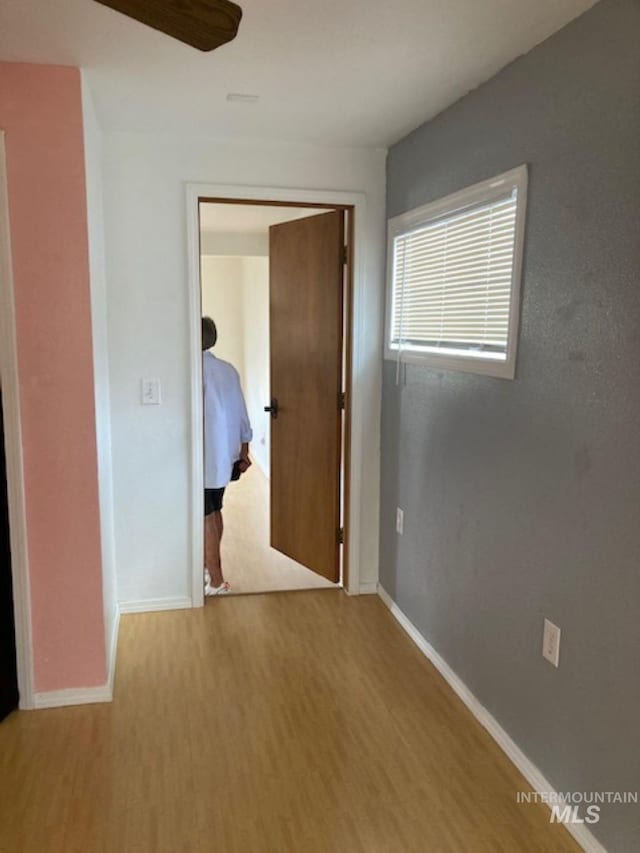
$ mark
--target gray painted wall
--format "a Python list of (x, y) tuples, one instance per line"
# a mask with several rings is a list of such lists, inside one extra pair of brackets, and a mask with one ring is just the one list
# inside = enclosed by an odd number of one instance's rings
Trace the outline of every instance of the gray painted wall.
[[(526, 162), (530, 167), (519, 359), (514, 382), (407, 365), (405, 385), (395, 386), (395, 364), (384, 363), (382, 440), (381, 582), (396, 602), (558, 790), (640, 790), (640, 36), (640, 6), (636, 0), (605, 0), (392, 148), (388, 161), (388, 216), (395, 215)], [(640, 850), (640, 806), (609, 806), (592, 832), (612, 851)], [(559, 670), (541, 658), (542, 621), (545, 615), (563, 629)], [(395, 535), (395, 506), (404, 508), (404, 537)]]

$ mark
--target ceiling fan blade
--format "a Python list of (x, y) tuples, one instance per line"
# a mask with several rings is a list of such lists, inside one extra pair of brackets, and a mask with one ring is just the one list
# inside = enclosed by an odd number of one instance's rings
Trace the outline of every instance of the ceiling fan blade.
[(242, 15), (242, 8), (229, 0), (95, 0), (102, 4), (198, 49), (202, 51), (210, 51), (235, 38)]

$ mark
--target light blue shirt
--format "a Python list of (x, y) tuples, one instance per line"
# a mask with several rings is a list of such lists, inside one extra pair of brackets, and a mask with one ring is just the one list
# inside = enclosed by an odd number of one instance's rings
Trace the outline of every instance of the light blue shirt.
[(227, 486), (230, 481), (233, 464), (239, 457), (242, 443), (249, 443), (252, 438), (252, 431), (238, 373), (230, 363), (216, 358), (211, 352), (205, 351), (203, 355), (204, 427), (204, 488), (221, 488)]

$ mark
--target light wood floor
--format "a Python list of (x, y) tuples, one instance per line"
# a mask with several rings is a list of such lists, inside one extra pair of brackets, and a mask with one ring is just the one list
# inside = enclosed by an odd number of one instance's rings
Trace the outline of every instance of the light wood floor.
[(215, 599), (204, 609), (123, 616), (121, 627), (116, 688), (114, 704), (16, 713), (0, 725), (0, 850), (5, 853), (304, 853), (497, 853), (578, 851), (563, 827), (549, 824), (548, 811), (541, 806), (515, 804), (517, 790), (528, 790), (524, 780), (394, 621), (377, 597), (350, 598), (336, 589)]
[(319, 588), (335, 588), (335, 585), (270, 547), (269, 542), (269, 482), (256, 463), (238, 481), (230, 483), (225, 492), (223, 513), (225, 528), (222, 545), (222, 556), (225, 579), (230, 582), (232, 593), (242, 593)]

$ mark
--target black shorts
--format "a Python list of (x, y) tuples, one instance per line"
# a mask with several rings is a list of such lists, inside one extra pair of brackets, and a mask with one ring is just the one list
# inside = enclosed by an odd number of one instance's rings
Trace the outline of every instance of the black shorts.
[(223, 497), (225, 490), (224, 486), (221, 488), (205, 488), (204, 493), (204, 515), (207, 516), (216, 511), (221, 511), (223, 506)]

